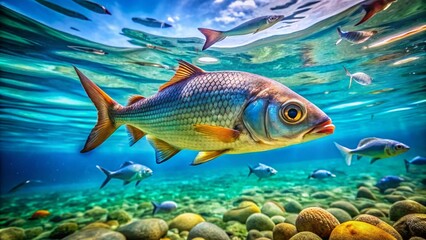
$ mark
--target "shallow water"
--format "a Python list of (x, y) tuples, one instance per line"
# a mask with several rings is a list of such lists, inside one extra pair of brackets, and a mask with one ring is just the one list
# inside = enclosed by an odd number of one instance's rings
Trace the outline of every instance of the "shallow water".
[[(233, 203), (242, 196), (249, 196), (261, 205), (269, 199), (283, 203), (290, 199), (298, 200), (305, 207), (313, 205), (327, 206), (331, 202), (341, 199), (355, 200), (357, 184), (374, 185), (377, 180), (386, 175), (402, 176), (417, 187), (415, 195), (424, 194), (424, 186), (419, 182), (426, 177), (425, 167), (413, 165), (411, 173), (406, 173), (403, 160), (426, 155), (426, 123), (425, 21), (426, 5), (421, 1), (398, 1), (357, 28), (352, 26), (364, 15), (356, 1), (322, 1), (306, 6), (306, 2), (289, 1), (287, 9), (269, 10), (280, 2), (253, 1), (257, 7), (244, 9), (245, 17), (236, 17), (233, 22), (226, 23), (219, 9), (230, 11), (231, 1), (221, 2), (199, 17), (194, 9), (207, 9), (206, 2), (183, 1), (174, 12), (166, 12), (168, 2), (141, 3), (141, 12), (135, 11), (134, 3), (115, 2), (107, 5), (113, 16), (96, 14), (65, 1), (56, 3), (85, 13), (92, 21), (84, 21), (63, 16), (33, 1), (1, 1), (0, 34), (1, 98), (0, 131), (1, 165), (0, 188), (2, 195), (0, 219), (2, 228), (10, 225), (15, 218), (27, 219), (37, 209), (47, 209), (54, 215), (75, 212), (83, 212), (93, 206), (100, 206), (107, 209), (125, 209), (135, 218), (149, 217), (152, 210), (148, 203), (152, 201), (175, 200), (179, 206), (175, 212), (158, 215), (167, 221), (184, 212), (194, 212), (221, 226), (225, 226), (221, 221), (223, 213), (233, 207)], [(96, 111), (81, 86), (72, 66), (76, 66), (118, 102), (124, 104), (129, 96), (139, 94), (147, 97), (155, 94), (160, 86), (173, 76), (179, 58), (190, 62), (208, 71), (235, 70), (255, 73), (281, 82), (319, 107), (331, 118), (336, 127), (335, 134), (314, 141), (267, 152), (235, 155), (225, 155), (197, 167), (189, 166), (197, 152), (185, 150), (163, 164), (156, 165), (153, 149), (144, 139), (129, 148), (125, 128), (120, 128), (102, 145), (92, 152), (85, 154), (79, 152), (96, 120)], [(379, 161), (371, 165), (364, 158), (347, 168), (333, 141), (354, 149), (360, 139), (372, 136), (397, 140), (410, 146), (410, 150), (399, 156)], [(205, 40), (196, 27), (227, 29), (253, 17), (268, 14), (282, 14), (289, 16), (305, 8), (295, 17), (257, 34), (227, 38), (205, 51), (200, 51)], [(100, 165), (108, 169), (116, 169), (123, 161), (134, 161), (152, 168), (155, 174), (135, 188), (133, 183), (123, 187), (120, 181), (114, 179), (102, 190), (97, 190), (105, 177), (95, 166)], [(344, 41), (336, 46), (338, 25), (345, 30), (376, 29), (379, 33), (363, 44), (354, 45)], [(169, 29), (157, 29), (145, 27), (131, 21), (131, 17), (150, 15), (165, 20), (170, 15), (176, 27)], [(247, 165), (262, 162), (278, 170), (277, 176), (259, 181), (253, 176), (247, 178), (248, 170)], [(373, 78), (372, 85), (362, 86), (354, 82), (348, 90), (349, 78), (344, 74), (343, 65), (351, 72), (365, 72)], [(319, 168), (340, 171), (336, 178), (322, 181), (306, 179), (310, 172)], [(40, 179), (42, 183), (33, 185), (11, 194), (6, 191), (25, 179)], [(383, 45), (377, 45), (392, 37), (423, 26), (423, 31)], [(47, 230), (52, 228), (46, 218), (39, 221), (27, 221), (19, 227), (43, 226)], [(330, 198), (319, 200), (311, 196), (313, 192), (332, 192)], [(82, 47), (100, 50), (104, 55), (81, 51)], [(207, 57), (214, 62), (205, 62)]]

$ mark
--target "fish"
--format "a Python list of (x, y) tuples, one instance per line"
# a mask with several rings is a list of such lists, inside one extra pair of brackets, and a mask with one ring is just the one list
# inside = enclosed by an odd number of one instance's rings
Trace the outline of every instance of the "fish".
[(152, 216), (159, 212), (163, 212), (167, 213), (172, 211), (176, 209), (178, 204), (173, 201), (165, 201), (159, 204), (155, 202), (152, 202), (153, 208)]
[(363, 23), (372, 17), (379, 12), (386, 10), (392, 3), (396, 1), (397, 0), (368, 0), (361, 4), (361, 7), (365, 10), (365, 14), (364, 17), (354, 26), (357, 26)]
[(29, 219), (29, 220), (33, 220), (37, 219), (44, 218), (50, 215), (50, 212), (47, 210), (39, 210), (35, 211)]
[(385, 176), (377, 182), (375, 186), (379, 188), (381, 193), (383, 193), (386, 189), (391, 188), (395, 188), (399, 186), (401, 182), (405, 181), (405, 179), (397, 176)]
[(91, 20), (82, 14), (79, 13), (69, 9), (65, 8), (61, 6), (45, 0), (35, 0), (40, 4), (53, 10), (64, 15), (75, 18), (88, 21), (92, 21)]
[(26, 180), (22, 182), (21, 182), (10, 189), (8, 192), (9, 193), (15, 192), (22, 189), (23, 188), (28, 187), (28, 186), (33, 184), (34, 183), (42, 183), (42, 181), (40, 180)]
[(69, 46), (71, 45), (67, 46), (68, 47), (75, 50), (84, 52), (91, 53), (99, 55), (106, 55), (109, 53), (104, 51), (104, 50), (87, 47), (81, 46)]
[(106, 14), (111, 15), (111, 13), (103, 6), (95, 2), (90, 1), (86, 0), (72, 0), (76, 3), (84, 7), (85, 8), (97, 13), (104, 14)]
[(315, 170), (308, 176), (308, 179), (312, 178), (319, 179), (323, 179), (331, 177), (334, 178), (337, 176), (331, 172), (327, 170), (319, 169)]
[(128, 63), (130, 63), (142, 66), (152, 67), (165, 69), (169, 70), (173, 70), (173, 68), (169, 66), (156, 63), (149, 62), (137, 61), (128, 61)]
[(135, 163), (131, 161), (127, 161), (122, 164), (118, 170), (114, 171), (109, 171), (103, 168), (98, 165), (96, 167), (106, 175), (106, 179), (105, 180), (100, 187), (101, 190), (112, 178), (114, 178), (119, 179), (124, 181), (122, 185), (126, 185), (133, 181), (136, 181), (136, 186), (138, 186), (141, 181), (153, 175), (153, 171), (149, 168), (143, 165)]
[(203, 51), (205, 50), (214, 44), (225, 39), (226, 37), (233, 36), (244, 35), (252, 33), (254, 34), (261, 31), (273, 26), (285, 17), (282, 15), (271, 15), (269, 16), (263, 16), (252, 19), (233, 28), (229, 30), (225, 31), (221, 31), (204, 28), (197, 28), (206, 38), (206, 40), (202, 49)]
[(178, 68), (171, 80), (160, 86), (159, 91), (154, 95), (148, 98), (138, 95), (130, 97), (127, 106), (122, 106), (110, 97), (78, 69), (74, 67), (84, 89), (98, 111), (98, 121), (88, 137), (81, 153), (89, 152), (100, 145), (122, 125), (127, 125), (131, 146), (147, 134), (147, 141), (154, 147), (157, 163), (163, 163), (184, 149), (200, 151), (191, 165), (198, 165), (214, 159), (224, 154), (235, 154), (264, 151), (301, 143), (327, 136), (333, 133), (335, 128), (330, 118), (318, 107), (282, 84), (268, 78), (246, 72), (228, 71), (207, 72), (187, 62), (180, 60)]
[(80, 30), (74, 27), (70, 27), (70, 29), (76, 31), (80, 32)]
[(371, 38), (374, 35), (378, 33), (379, 32), (375, 30), (369, 31), (342, 31), (340, 27), (337, 27), (337, 31), (340, 37), (341, 38), (337, 40), (336, 45), (340, 43), (343, 39), (347, 41), (355, 44), (359, 44), (364, 42)]
[(373, 137), (368, 137), (370, 138), (365, 138), (360, 141), (356, 149), (350, 149), (340, 145), (335, 142), (335, 144), (339, 151), (341, 152), (345, 159), (346, 164), (349, 166), (351, 165), (352, 155), (357, 155), (358, 160), (363, 156), (371, 158), (370, 164), (371, 164), (378, 160), (396, 156), (408, 151), (410, 147), (400, 142), (393, 140), (389, 139), (385, 139)]
[(252, 166), (249, 165), (248, 168), (249, 168), (249, 172), (248, 177), (253, 173), (257, 176), (259, 181), (263, 178), (268, 178), (276, 174), (278, 172), (273, 168), (271, 167), (261, 163), (258, 163), (258, 165)]
[(415, 157), (409, 161), (406, 159), (404, 159), (405, 166), (406, 170), (406, 172), (409, 172), (409, 166), (412, 165), (426, 165), (426, 158), (421, 156), (417, 156)]
[(346, 75), (350, 77), (349, 87), (347, 88), (350, 88), (352, 83), (352, 80), (356, 80), (354, 81), (361, 85), (369, 85), (371, 84), (373, 79), (368, 75), (362, 72), (357, 72), (353, 74), (352, 74), (343, 66), (344, 69), (346, 73)]
[(141, 24), (148, 27), (161, 28), (168, 28), (173, 27), (171, 24), (157, 20), (157, 19), (146, 17), (148, 18), (144, 18), (134, 17), (132, 19), (133, 22)]

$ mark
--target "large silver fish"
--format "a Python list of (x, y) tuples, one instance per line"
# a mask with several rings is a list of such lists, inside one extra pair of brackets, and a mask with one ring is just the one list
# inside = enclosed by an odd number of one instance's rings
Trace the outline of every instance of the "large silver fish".
[(346, 73), (346, 75), (350, 77), (349, 87), (347, 88), (350, 88), (353, 80), (361, 85), (370, 85), (372, 82), (372, 78), (368, 75), (362, 72), (357, 72), (353, 74), (352, 74), (343, 66), (344, 69)]
[(349, 42), (356, 44), (358, 44), (362, 43), (366, 41), (374, 35), (377, 34), (377, 31), (373, 30), (374, 31), (342, 31), (340, 27), (337, 27), (337, 31), (340, 37), (336, 43), (336, 45), (338, 44), (344, 39)]
[(102, 184), (100, 188), (102, 188), (113, 178), (119, 179), (124, 181), (123, 184), (126, 185), (133, 181), (136, 181), (136, 186), (144, 179), (149, 177), (152, 176), (153, 172), (151, 169), (143, 165), (135, 163), (131, 161), (127, 161), (122, 164), (118, 170), (114, 171), (110, 171), (97, 165), (96, 167), (106, 175), (106, 179), (105, 180)]
[(373, 137), (367, 138), (361, 140), (358, 145), (356, 149), (350, 149), (335, 143), (336, 146), (345, 158), (345, 162), (349, 167), (351, 164), (353, 155), (358, 155), (358, 159), (364, 156), (371, 158), (371, 164), (380, 159), (382, 159), (396, 156), (405, 152), (409, 150), (409, 146), (397, 141), (388, 139), (384, 139)]
[(285, 17), (282, 15), (274, 15), (270, 16), (266, 16), (258, 17), (243, 23), (229, 30), (225, 31), (221, 31), (203, 28), (197, 28), (206, 38), (206, 40), (202, 50), (204, 50), (208, 48), (217, 42), (221, 41), (227, 37), (230, 36), (244, 35), (253, 33), (253, 34), (266, 29), (274, 25)]
[(130, 98), (127, 106), (123, 106), (117, 103), (76, 68), (75, 69), (86, 92), (98, 110), (98, 122), (90, 134), (82, 151), (87, 152), (95, 148), (105, 141), (114, 131), (122, 125), (126, 125), (131, 139), (131, 145), (146, 135), (148, 140), (155, 149), (157, 163), (164, 162), (183, 149), (188, 149), (200, 151), (193, 163), (194, 165), (206, 162), (224, 154), (234, 154), (264, 151), (300, 143), (326, 136), (334, 132), (334, 128), (329, 117), (315, 105), (283, 85), (273, 80), (257, 75), (245, 72), (229, 71), (207, 72), (184, 61), (180, 61), (178, 69), (172, 79), (160, 87), (159, 92), (151, 97), (134, 96)]

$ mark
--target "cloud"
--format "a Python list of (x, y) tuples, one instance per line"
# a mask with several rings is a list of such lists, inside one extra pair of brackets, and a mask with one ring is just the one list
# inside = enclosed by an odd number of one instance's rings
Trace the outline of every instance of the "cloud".
[(175, 22), (173, 18), (172, 17), (168, 17), (167, 20), (172, 23), (174, 23)]
[(254, 0), (239, 0), (232, 2), (228, 7), (228, 9), (235, 9), (244, 10), (249, 9), (256, 8), (257, 5), (256, 4)]
[(231, 23), (235, 21), (236, 21), (237, 18), (229, 16), (222, 15), (219, 17), (215, 17), (214, 21), (215, 20), (217, 22), (221, 22), (227, 24)]
[(225, 0), (214, 0), (214, 2), (212, 3), (217, 4), (221, 3)]
[(228, 5), (228, 7), (224, 10), (220, 11), (219, 17), (215, 17), (215, 22), (217, 22), (227, 24), (232, 23), (238, 20), (241, 20), (251, 13), (257, 6), (255, 1), (253, 0), (236, 0)]

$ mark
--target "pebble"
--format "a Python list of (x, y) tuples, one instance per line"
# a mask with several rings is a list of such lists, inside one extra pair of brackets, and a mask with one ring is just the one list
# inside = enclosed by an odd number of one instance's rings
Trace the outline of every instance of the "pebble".
[(72, 222), (69, 222), (58, 225), (50, 234), (49, 237), (53, 239), (61, 239), (77, 231), (78, 230), (78, 226), (76, 223)]
[(166, 235), (168, 231), (168, 226), (165, 220), (154, 218), (147, 219), (137, 220), (130, 223), (122, 226), (118, 228), (118, 232), (122, 233), (126, 238), (128, 240), (136, 240), (140, 239), (149, 240), (157, 240)]
[(351, 217), (355, 217), (355, 216), (359, 215), (359, 211), (352, 203), (345, 201), (336, 201), (330, 204), (331, 209), (332, 208), (339, 208), (347, 212)]
[(357, 198), (364, 198), (373, 200), (377, 200), (376, 199), (375, 195), (371, 192), (371, 190), (365, 187), (360, 187), (358, 190), (356, 197)]
[(201, 222), (194, 227), (189, 231), (188, 240), (190, 240), (194, 239), (198, 237), (204, 238), (206, 240), (230, 240), (230, 239), (224, 230), (223, 230), (214, 224), (207, 222)]
[(378, 240), (376, 239), (385, 240), (395, 240), (394, 236), (383, 230), (377, 227), (367, 223), (359, 221), (349, 221), (339, 225), (332, 231), (330, 235), (329, 240), (349, 240), (347, 239), (356, 240)]
[(274, 201), (267, 201), (262, 207), (260, 212), (270, 217), (275, 216), (284, 216), (285, 212), (284, 208), (278, 203)]
[(273, 239), (276, 240), (288, 240), (293, 236), (297, 234), (297, 230), (295, 226), (291, 224), (285, 223), (279, 223), (281, 224), (277, 224), (273, 229)]
[(315, 234), (311, 232), (305, 231), (304, 231), (296, 234), (288, 240), (322, 240), (322, 238)]
[(86, 240), (90, 239), (103, 240), (127, 240), (125, 236), (121, 233), (110, 230), (103, 228), (89, 228), (91, 229), (86, 229), (79, 231), (76, 232), (62, 239), (63, 240)]
[(300, 213), (303, 209), (302, 205), (298, 202), (294, 200), (288, 200), (284, 205), (284, 210), (285, 208), (286, 212), (293, 213)]
[(391, 221), (396, 221), (402, 217), (408, 214), (417, 213), (426, 213), (426, 207), (419, 203), (411, 200), (402, 200), (404, 201), (399, 201), (394, 203), (390, 208), (389, 217)]
[(398, 240), (402, 240), (402, 238), (400, 234), (390, 225), (377, 217), (370, 215), (366, 214), (362, 214), (358, 216), (353, 220), (360, 221), (370, 224), (379, 228), (385, 231), (393, 236)]
[(179, 215), (172, 220), (169, 225), (170, 228), (176, 228), (180, 230), (178, 231), (189, 231), (198, 224), (205, 221), (200, 215), (192, 213), (184, 213)]
[(302, 211), (298, 216), (296, 220), (296, 227), (298, 232), (307, 231), (312, 232), (316, 234), (322, 238), (328, 238), (331, 232), (339, 223), (339, 222), (332, 214), (321, 208), (315, 207), (310, 207), (312, 208), (307, 208)]
[(426, 214), (408, 214), (399, 219), (393, 226), (401, 235), (404, 239), (408, 239), (412, 237), (426, 237)]
[(246, 225), (247, 230), (249, 231), (253, 229), (260, 230), (258, 231), (270, 230), (270, 231), (274, 228), (275, 224), (274, 223), (267, 215), (260, 213), (254, 213), (256, 214), (252, 214), (247, 220)]
[(25, 240), (26, 238), (24, 229), (16, 227), (9, 227), (0, 230), (0, 239), (3, 240)]
[(325, 209), (330, 213), (335, 217), (336, 217), (339, 222), (342, 223), (348, 221), (349, 221), (353, 218), (347, 212), (342, 209), (338, 208), (327, 208), (329, 209)]
[(253, 214), (256, 213), (260, 213), (261, 211), (260, 209), (255, 203), (251, 202), (241, 202), (240, 207), (229, 210), (223, 214), (223, 220), (224, 222), (231, 221), (237, 221), (241, 223), (245, 223), (246, 222), (248, 217)]
[(122, 210), (118, 210), (108, 213), (107, 217), (107, 221), (114, 220), (118, 221), (119, 224), (123, 224), (127, 223), (131, 221), (131, 217), (130, 216), (126, 211)]

